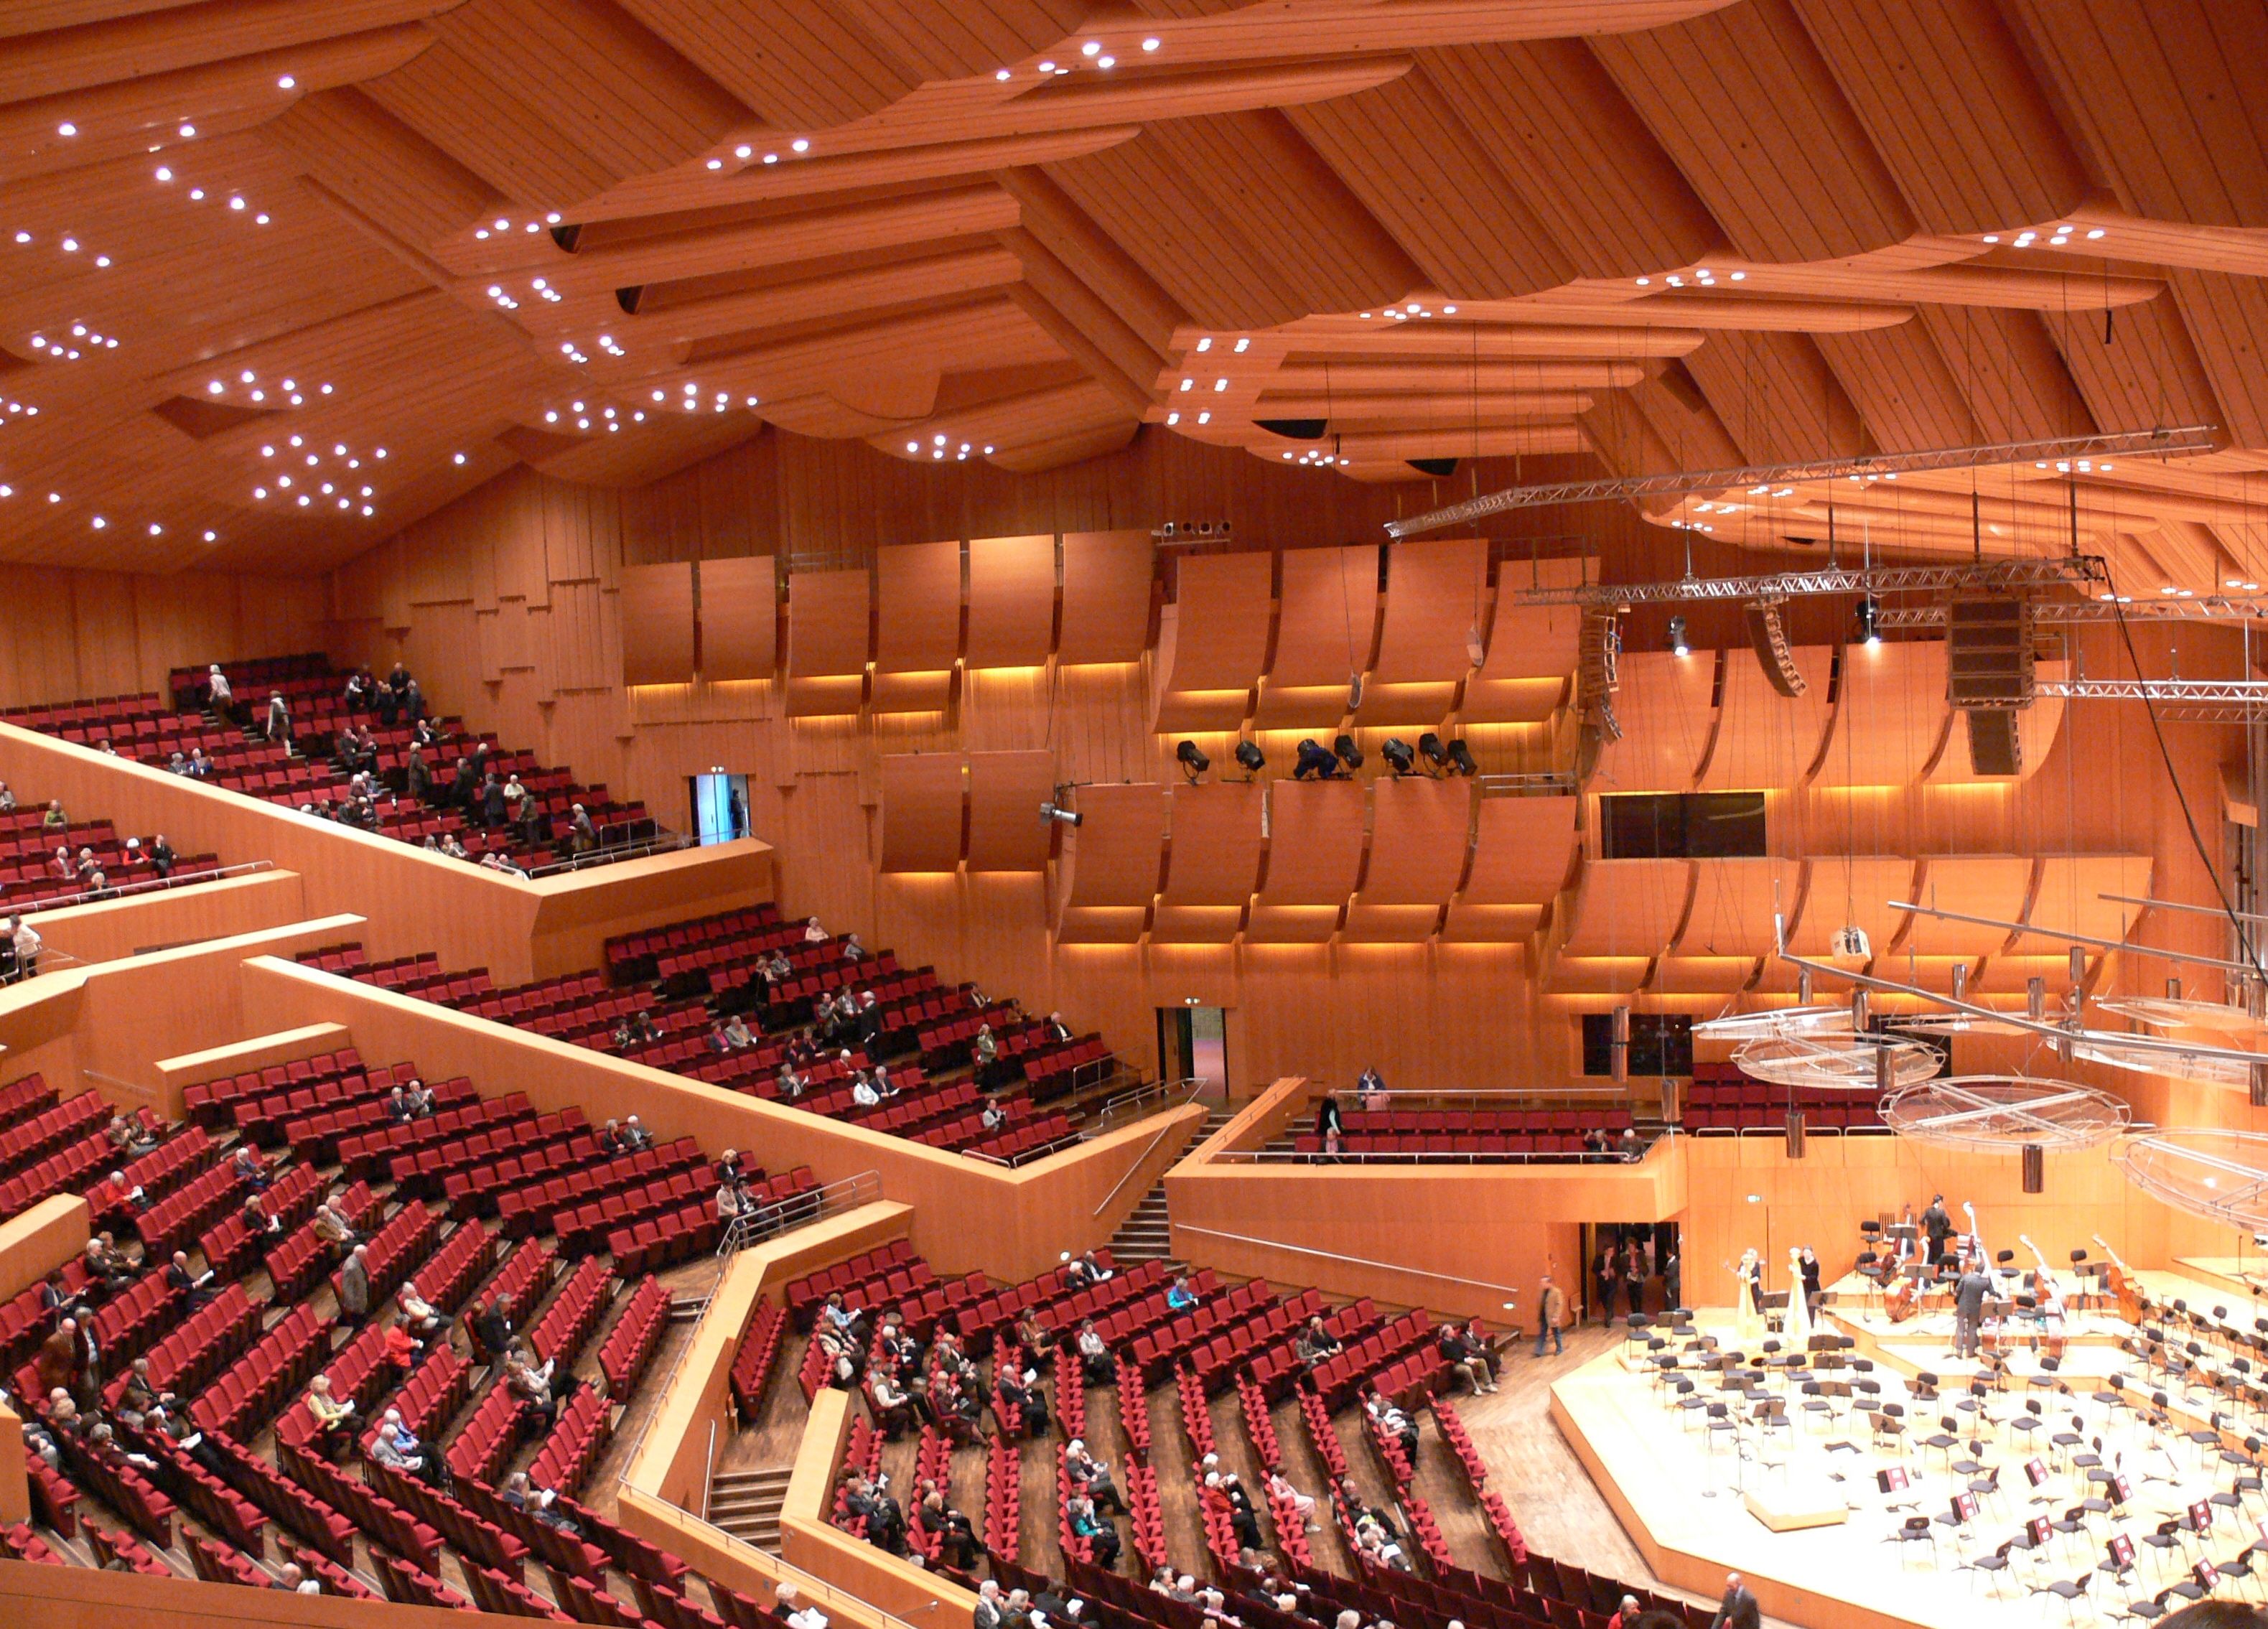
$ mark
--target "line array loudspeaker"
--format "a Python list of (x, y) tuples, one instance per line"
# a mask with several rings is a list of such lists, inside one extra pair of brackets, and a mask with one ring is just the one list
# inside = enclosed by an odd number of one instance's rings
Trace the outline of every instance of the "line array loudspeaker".
[(1967, 708), (1962, 714), (1967, 725), (1972, 768), (1978, 775), (2014, 776), (2021, 772), (2022, 758), (2018, 712), (1999, 707)]
[(1746, 606), (1749, 636), (1765, 678), (1778, 693), (1791, 699), (1804, 695), (1808, 683), (1794, 663), (1792, 649), (1786, 638), (1778, 601), (1756, 601)]
[(2013, 596), (1955, 600), (1948, 606), (1948, 702), (1955, 708), (2026, 708), (2033, 700), (2033, 649), (2028, 601)]
[(1586, 608), (1580, 626), (1576, 696), (1579, 726), (1575, 772), (1578, 781), (1587, 781), (1603, 747), (1621, 739), (1623, 733), (1614, 711), (1613, 697), (1619, 682), (1620, 629), (1616, 616), (1610, 608)]

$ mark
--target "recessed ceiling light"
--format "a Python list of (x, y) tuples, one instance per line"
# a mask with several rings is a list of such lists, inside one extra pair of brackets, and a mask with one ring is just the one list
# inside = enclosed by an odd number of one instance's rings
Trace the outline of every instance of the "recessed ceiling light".
[(291, 90), (296, 88), (296, 79), (291, 76), (287, 74), (279, 77), (277, 84), (279, 89)]

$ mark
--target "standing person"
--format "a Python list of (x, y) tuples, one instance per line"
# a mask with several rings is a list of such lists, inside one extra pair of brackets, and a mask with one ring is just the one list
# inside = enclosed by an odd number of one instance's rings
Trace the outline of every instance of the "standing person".
[(1761, 1629), (1761, 1613), (1756, 1597), (1746, 1588), (1741, 1574), (1734, 1573), (1727, 1574), (1725, 1591), (1718, 1611), (1711, 1625), (1711, 1629)]
[(358, 1244), (352, 1247), (338, 1274), (337, 1295), (341, 1322), (350, 1327), (358, 1327), (369, 1314), (372, 1289), (367, 1265), (368, 1246)]
[(1645, 1249), (1638, 1238), (1634, 1235), (1624, 1243), (1623, 1256), (1624, 1278), (1627, 1310), (1634, 1316), (1643, 1310), (1646, 1284), (1649, 1274)]
[(1602, 1243), (1594, 1263), (1594, 1276), (1598, 1293), (1599, 1316), (1602, 1322), (1611, 1325), (1614, 1320), (1616, 1287), (1618, 1280), (1615, 1249), (1611, 1244)]
[(1978, 1264), (1973, 1263), (1958, 1280), (1955, 1290), (1955, 1352), (1956, 1358), (1974, 1358), (1979, 1348), (1979, 1328), (1985, 1299), (1991, 1289), (1991, 1280)]
[(1921, 1218), (1921, 1225), (1927, 1240), (1926, 1262), (1933, 1271), (1947, 1256), (1946, 1245), (1953, 1231), (1953, 1226), (1944, 1206), (1941, 1194), (1933, 1194), (1929, 1205)]
[(1664, 1302), (1666, 1310), (1675, 1310), (1683, 1307), (1682, 1286), (1682, 1257), (1674, 1243), (1661, 1261), (1660, 1271), (1664, 1284)]
[(42, 937), (18, 914), (9, 918), (9, 936), (14, 956), (14, 979), (19, 981), (37, 977), (39, 958), (43, 944)]
[(1564, 1294), (1548, 1273), (1542, 1278), (1538, 1304), (1539, 1324), (1534, 1355), (1541, 1359), (1547, 1338), (1551, 1342), (1555, 1356), (1564, 1353), (1561, 1328), (1565, 1317), (1565, 1301)]
[(1812, 1247), (1805, 1245), (1800, 1251), (1799, 1272), (1803, 1289), (1807, 1311), (1815, 1319), (1822, 1299), (1822, 1266)]

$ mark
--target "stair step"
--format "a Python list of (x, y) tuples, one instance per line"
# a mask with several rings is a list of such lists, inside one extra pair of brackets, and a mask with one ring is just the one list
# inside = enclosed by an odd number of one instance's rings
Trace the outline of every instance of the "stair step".
[(792, 1468), (779, 1467), (718, 1473), (712, 1479), (712, 1486), (720, 1488), (730, 1485), (759, 1485), (784, 1486), (792, 1476)]

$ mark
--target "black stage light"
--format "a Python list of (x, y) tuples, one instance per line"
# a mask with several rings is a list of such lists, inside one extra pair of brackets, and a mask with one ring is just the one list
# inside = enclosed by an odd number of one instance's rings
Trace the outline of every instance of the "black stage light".
[(1359, 770), (1364, 763), (1364, 756), (1351, 735), (1341, 734), (1335, 739), (1334, 752), (1348, 770)]
[(1175, 751), (1175, 758), (1182, 765), (1187, 778), (1193, 783), (1210, 769), (1210, 759), (1192, 741), (1183, 740), (1178, 743)]
[(1335, 755), (1312, 738), (1306, 738), (1298, 744), (1293, 778), (1299, 780), (1311, 778), (1333, 778), (1338, 775), (1338, 763)]
[(1248, 741), (1241, 741), (1235, 748), (1234, 756), (1237, 763), (1248, 770), (1256, 773), (1264, 766), (1265, 759), (1260, 748), (1254, 743)]
[(1397, 776), (1407, 776), (1414, 770), (1414, 756), (1409, 745), (1399, 738), (1388, 738), (1382, 745), (1381, 751)]
[(1431, 767), (1429, 773), (1437, 770), (1447, 763), (1447, 756), (1440, 735), (1432, 731), (1421, 734), (1418, 744), (1418, 752)]
[(1457, 773), (1470, 778), (1477, 773), (1477, 766), (1469, 751), (1467, 742), (1462, 738), (1455, 738), (1447, 743), (1447, 752), (1450, 765)]

